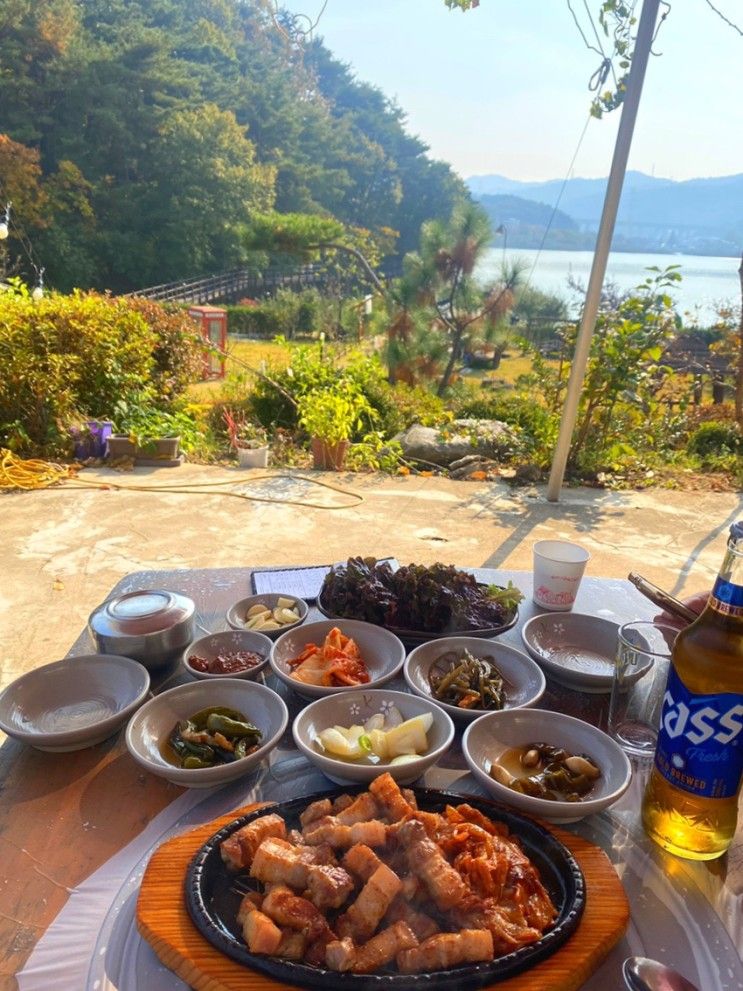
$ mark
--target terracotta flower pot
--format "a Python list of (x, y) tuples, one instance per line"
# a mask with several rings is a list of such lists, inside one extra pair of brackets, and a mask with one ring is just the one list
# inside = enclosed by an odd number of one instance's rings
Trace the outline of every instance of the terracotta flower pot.
[(340, 471), (344, 466), (346, 455), (350, 445), (349, 440), (344, 440), (331, 444), (314, 436), (311, 440), (311, 449), (313, 457), (313, 465), (314, 469)]

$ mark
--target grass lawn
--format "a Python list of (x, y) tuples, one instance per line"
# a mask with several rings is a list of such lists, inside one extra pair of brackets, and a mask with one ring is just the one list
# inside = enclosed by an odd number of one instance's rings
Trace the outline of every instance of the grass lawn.
[[(273, 341), (229, 338), (227, 348), (229, 356), (226, 362), (227, 378), (244, 372), (250, 378), (249, 372), (245, 365), (260, 371), (266, 366), (286, 366), (291, 359), (293, 344), (280, 344)], [(500, 366), (495, 372), (489, 369), (475, 369), (461, 378), (474, 387), (478, 387), (483, 378), (493, 378), (503, 388), (512, 388), (519, 376), (531, 370), (531, 359), (515, 350), (502, 359)], [(189, 390), (189, 397), (197, 402), (207, 402), (218, 398), (223, 389), (223, 379), (194, 383)]]
[[(228, 338), (227, 349), (229, 356), (226, 361), (226, 377), (242, 373), (249, 375), (246, 365), (260, 372), (266, 367), (279, 365), (286, 366), (291, 358), (292, 345), (282, 345), (273, 341)], [(193, 384), (188, 391), (189, 397), (197, 402), (207, 402), (218, 398), (223, 388), (224, 380), (217, 379)]]

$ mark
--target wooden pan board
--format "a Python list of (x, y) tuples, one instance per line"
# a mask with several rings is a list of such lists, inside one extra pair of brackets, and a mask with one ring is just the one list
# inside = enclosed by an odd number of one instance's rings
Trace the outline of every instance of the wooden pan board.
[[(231, 959), (203, 937), (191, 920), (186, 905), (184, 882), (194, 856), (214, 834), (260, 806), (249, 806), (165, 843), (153, 856), (144, 875), (137, 907), (137, 925), (142, 936), (153, 948), (161, 961), (197, 991), (277, 991), (290, 986), (285, 977), (278, 981)], [(629, 916), (629, 909), (622, 885), (603, 851), (578, 837), (542, 823), (543, 827), (572, 853), (585, 878), (585, 911), (568, 941), (551, 955), (518, 975), (497, 981), (498, 991), (577, 991), (624, 933)], [(492, 807), (492, 818), (505, 818), (510, 811)], [(484, 980), (471, 981), (471, 986), (483, 986)], [(461, 802), (462, 796), (449, 796)], [(417, 978), (425, 982), (426, 974)]]

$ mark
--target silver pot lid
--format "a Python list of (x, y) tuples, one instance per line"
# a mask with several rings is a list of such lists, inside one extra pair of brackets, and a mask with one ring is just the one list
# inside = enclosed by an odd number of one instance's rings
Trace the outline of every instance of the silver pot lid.
[(97, 633), (103, 635), (117, 635), (138, 636), (167, 630), (188, 619), (194, 614), (195, 606), (192, 600), (181, 594), (159, 589), (148, 589), (125, 593), (110, 599), (100, 605), (91, 615), (89, 622), (92, 629)]

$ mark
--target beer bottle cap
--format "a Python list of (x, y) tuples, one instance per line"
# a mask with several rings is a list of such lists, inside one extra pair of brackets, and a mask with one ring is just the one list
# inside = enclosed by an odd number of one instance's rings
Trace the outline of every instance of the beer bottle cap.
[(739, 540), (743, 539), (743, 520), (735, 522), (731, 525), (730, 530), (730, 537), (734, 540)]

